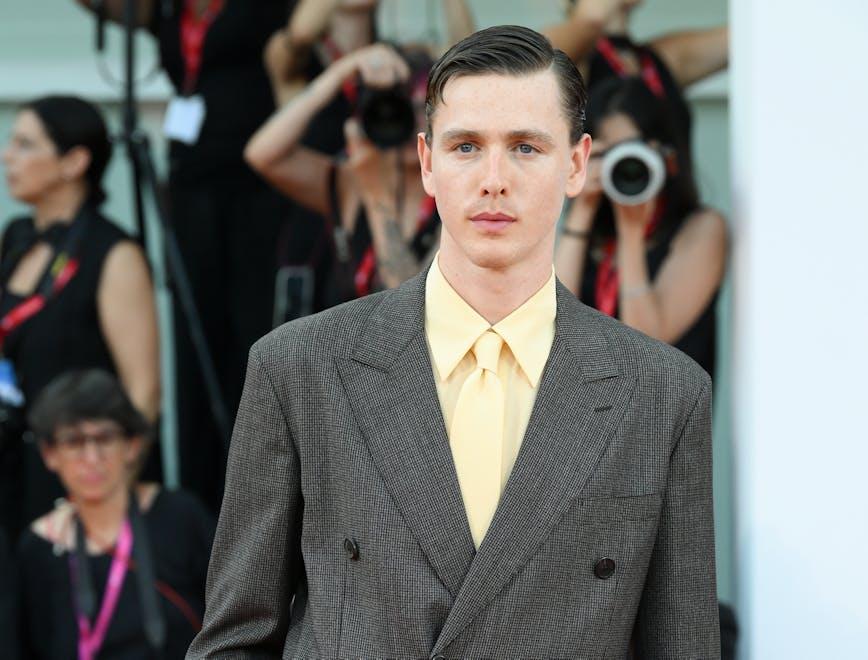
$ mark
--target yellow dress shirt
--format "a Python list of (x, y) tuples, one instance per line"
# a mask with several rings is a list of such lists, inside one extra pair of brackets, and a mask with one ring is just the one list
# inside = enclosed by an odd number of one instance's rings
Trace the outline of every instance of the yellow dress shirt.
[(556, 294), (554, 271), (544, 286), (511, 314), (493, 326), (463, 300), (445, 279), (436, 257), (427, 274), (425, 298), (425, 331), (440, 404), (448, 434), (451, 430), (456, 401), (466, 378), (472, 373), (476, 365), (471, 349), (478, 338), (491, 328), (505, 341), (498, 363), (498, 375), (505, 389), (505, 410), (501, 475), (501, 493), (506, 483), (518, 454), (530, 416), (544, 367), (549, 355), (555, 332)]

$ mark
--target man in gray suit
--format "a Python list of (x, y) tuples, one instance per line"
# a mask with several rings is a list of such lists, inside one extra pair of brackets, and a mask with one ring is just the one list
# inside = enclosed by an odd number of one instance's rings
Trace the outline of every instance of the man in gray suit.
[[(204, 625), (187, 657), (618, 658), (719, 658), (711, 489), (710, 380), (688, 357), (580, 304), (551, 274), (556, 225), (564, 198), (577, 196), (583, 186), (591, 139), (581, 130), (585, 90), (574, 65), (535, 31), (511, 26), (482, 30), (452, 47), (431, 70), (428, 92), (428, 130), (418, 138), (424, 188), (436, 199), (443, 226), (439, 255), (428, 271), (401, 286), (280, 327), (253, 346), (230, 455), (223, 505), (211, 560)], [(495, 340), (494, 358), (483, 356), (482, 335)]]

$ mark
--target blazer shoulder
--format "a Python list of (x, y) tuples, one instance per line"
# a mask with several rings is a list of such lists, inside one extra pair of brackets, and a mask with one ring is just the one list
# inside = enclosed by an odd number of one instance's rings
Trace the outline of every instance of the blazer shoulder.
[(694, 398), (711, 385), (711, 379), (708, 373), (691, 358), (680, 350), (671, 345), (653, 338), (627, 325), (592, 308), (588, 308), (589, 314), (608, 342), (610, 349), (623, 372), (650, 379), (659, 385), (688, 397)]
[(349, 355), (356, 343), (360, 333), (385, 299), (390, 295), (391, 291), (384, 291), (342, 304), (315, 314), (288, 322), (276, 328), (255, 342), (251, 350), (251, 355), (257, 354), (261, 360), (266, 363), (291, 361), (301, 359), (319, 359)]

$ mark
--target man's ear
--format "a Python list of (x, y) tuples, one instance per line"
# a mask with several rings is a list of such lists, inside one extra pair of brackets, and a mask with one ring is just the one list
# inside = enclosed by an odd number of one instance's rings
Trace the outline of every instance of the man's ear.
[(57, 451), (55, 447), (51, 446), (43, 442), (39, 442), (39, 450), (44, 464), (49, 471), (56, 473), (59, 466), (58, 462)]
[(586, 132), (575, 145), (571, 146), (570, 161), (570, 171), (567, 178), (565, 190), (566, 197), (573, 198), (579, 195), (584, 186), (587, 174), (587, 164), (590, 153), (592, 141), (590, 136)]
[(77, 146), (72, 148), (61, 157), (61, 169), (64, 180), (70, 181), (84, 177), (90, 165), (92, 160), (90, 151), (85, 147), (81, 146)]
[(432, 171), (432, 152), (426, 137), (425, 131), (417, 134), (417, 148), (420, 164), (422, 181), (425, 192), (431, 197), (435, 197), (435, 189)]

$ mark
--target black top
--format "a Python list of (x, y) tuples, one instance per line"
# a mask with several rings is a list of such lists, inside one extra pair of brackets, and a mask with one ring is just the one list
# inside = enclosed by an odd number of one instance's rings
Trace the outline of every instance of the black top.
[[(661, 82), (674, 126), (678, 133), (679, 138), (685, 146), (689, 147), (691, 131), (691, 114), (689, 106), (681, 89), (667, 66), (651, 47), (636, 44), (629, 37), (620, 35), (607, 35), (616, 51), (632, 51), (638, 57), (647, 54), (653, 61)], [(593, 93), (594, 88), (604, 81), (619, 75), (611, 66), (608, 61), (599, 51), (595, 49), (589, 59), (589, 69), (587, 82), (589, 93)]]
[[(717, 292), (696, 322), (673, 345), (693, 359), (714, 378), (716, 338), (716, 314)], [(683, 221), (669, 226), (663, 225), (661, 231), (655, 232), (649, 240), (649, 246), (646, 254), (649, 279), (653, 281), (667, 256), (672, 242)], [(595, 248), (591, 247), (586, 257), (580, 299), (588, 305), (595, 306), (595, 289), (598, 267)], [(616, 316), (620, 315), (618, 310)]]
[[(158, 596), (167, 623), (167, 645), (162, 658), (166, 660), (182, 659), (195, 634), (194, 624), (174, 601), (182, 599), (200, 623), (204, 610), (204, 594), (206, 574), (214, 532), (214, 520), (199, 501), (187, 493), (161, 491), (143, 516), (152, 551)], [(69, 571), (69, 555), (65, 552), (57, 556), (51, 543), (29, 530), (20, 538), (18, 558), (19, 562), (22, 643), (26, 658), (60, 660), (76, 658), (78, 634)], [(133, 569), (126, 574), (115, 613), (108, 628), (100, 657), (115, 660), (150, 660), (153, 656), (144, 634), (140, 609), (137, 579)], [(97, 600), (101, 604), (112, 559), (111, 553), (89, 557)], [(164, 594), (174, 592), (170, 600)]]
[[(269, 36), (286, 25), (290, 3), (285, 0), (225, 0), (224, 7), (211, 25), (204, 42), (200, 72), (192, 93), (201, 95), (205, 101), (206, 115), (198, 142), (192, 146), (173, 141), (170, 145), (170, 168), (172, 179), (203, 179), (216, 172), (236, 168), (247, 169), (243, 163), (243, 149), (248, 140), (274, 110), (274, 98), (263, 63), (263, 51)], [(185, 66), (181, 46), (181, 18), (184, 0), (172, 0), (168, 2), (156, 2), (151, 28), (158, 40), (162, 65), (177, 92), (184, 93)], [(164, 10), (164, 6), (172, 7), (170, 11)]]
[[(41, 389), (57, 376), (69, 370), (85, 368), (102, 368), (114, 374), (115, 366), (100, 326), (97, 305), (97, 291), (106, 255), (120, 242), (132, 239), (118, 227), (97, 212), (90, 212), (87, 228), (79, 249), (79, 270), (57, 296), (50, 299), (45, 308), (10, 333), (3, 346), (3, 354), (13, 362), (20, 387), (27, 402), (31, 403)], [(5, 290), (17, 262), (37, 238), (31, 218), (18, 218), (9, 224), (3, 236), (0, 254), (0, 317), (21, 302), (22, 297)], [(64, 245), (69, 229), (67, 225), (55, 225), (42, 238), (58, 250)]]

